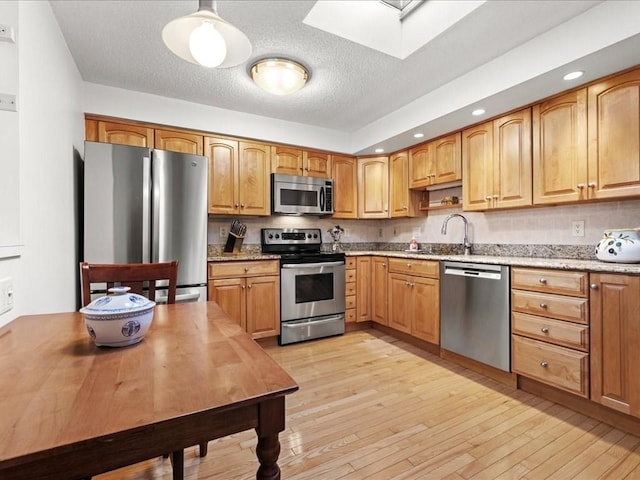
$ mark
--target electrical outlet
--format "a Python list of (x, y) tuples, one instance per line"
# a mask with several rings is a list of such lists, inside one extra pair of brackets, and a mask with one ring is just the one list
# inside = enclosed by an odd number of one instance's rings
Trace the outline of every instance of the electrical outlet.
[(13, 111), (17, 111), (16, 99), (16, 95), (10, 94), (4, 94), (0, 93), (0, 110)]
[(577, 221), (573, 221), (572, 224), (572, 236), (577, 237), (584, 237), (585, 235), (584, 228), (585, 224), (584, 220), (581, 220)]
[(6, 277), (0, 280), (0, 315), (12, 309), (13, 308), (14, 300), (13, 281), (11, 277)]
[(351, 235), (351, 233), (350, 229), (346, 228), (344, 230), (344, 236), (347, 237)]
[(14, 31), (12, 27), (7, 25), (0, 25), (0, 41), (9, 42), (9, 43), (13, 43), (15, 42)]
[(378, 233), (378, 237), (381, 238), (382, 238), (383, 234), (383, 229), (381, 228), (379, 228)]
[(228, 235), (228, 231), (227, 227), (220, 227), (219, 232), (219, 236), (223, 238), (226, 238)]

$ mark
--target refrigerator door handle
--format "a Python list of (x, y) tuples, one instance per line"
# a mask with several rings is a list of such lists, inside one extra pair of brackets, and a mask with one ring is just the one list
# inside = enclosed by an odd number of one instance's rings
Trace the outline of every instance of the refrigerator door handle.
[(142, 261), (145, 262), (151, 262), (151, 252), (150, 248), (151, 234), (150, 230), (151, 220), (151, 197), (152, 193), (151, 186), (151, 160), (149, 156), (143, 156), (143, 185), (142, 208)]

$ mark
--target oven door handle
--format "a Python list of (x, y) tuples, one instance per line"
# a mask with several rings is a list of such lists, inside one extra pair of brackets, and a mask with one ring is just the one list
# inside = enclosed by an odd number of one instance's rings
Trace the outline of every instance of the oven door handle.
[(346, 263), (342, 261), (338, 261), (334, 262), (327, 262), (313, 263), (291, 264), (285, 264), (280, 267), (286, 269), (296, 269), (313, 268), (324, 267), (344, 265)]
[(308, 322), (300, 323), (282, 323), (280, 327), (289, 328), (294, 328), (298, 327), (307, 326), (310, 324), (316, 325), (333, 322), (342, 319), (343, 317), (342, 315), (338, 315), (332, 317), (320, 320), (309, 320)]

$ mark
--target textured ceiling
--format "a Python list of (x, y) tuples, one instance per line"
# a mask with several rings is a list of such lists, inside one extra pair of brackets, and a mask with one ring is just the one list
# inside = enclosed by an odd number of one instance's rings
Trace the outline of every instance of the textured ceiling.
[[(52, 8), (84, 81), (180, 99), (216, 107), (353, 133), (461, 76), (597, 5), (600, 1), (488, 1), (403, 61), (304, 24), (303, 20), (316, 1), (218, 1), (218, 14), (245, 32), (254, 48), (246, 64), (226, 69), (205, 69), (176, 58), (161, 41), (161, 29), (171, 19), (197, 11), (197, 1), (175, 1), (51, 0)], [(262, 91), (250, 81), (246, 70), (253, 60), (267, 56), (286, 56), (301, 62), (311, 69), (311, 82), (296, 94), (286, 97), (273, 96)]]

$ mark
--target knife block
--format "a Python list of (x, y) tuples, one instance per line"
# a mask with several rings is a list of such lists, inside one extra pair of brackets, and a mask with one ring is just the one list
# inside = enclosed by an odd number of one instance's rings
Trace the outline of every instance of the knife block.
[(223, 252), (222, 253), (235, 255), (240, 254), (241, 247), (244, 239), (244, 237), (236, 234), (232, 232), (229, 232), (227, 240)]

